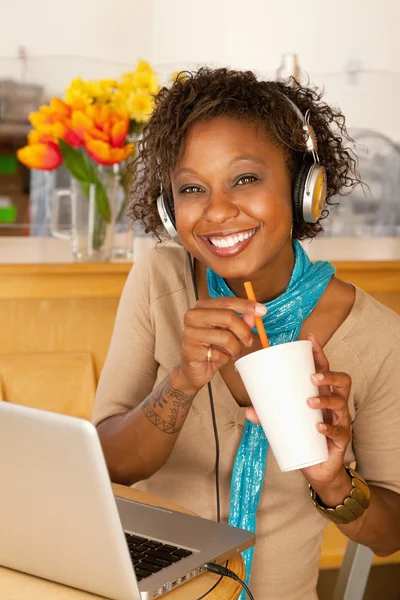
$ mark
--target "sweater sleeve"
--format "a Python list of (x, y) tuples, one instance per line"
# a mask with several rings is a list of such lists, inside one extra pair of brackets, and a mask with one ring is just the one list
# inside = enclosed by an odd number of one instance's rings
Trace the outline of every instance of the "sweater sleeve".
[(99, 380), (93, 417), (93, 423), (96, 425), (111, 416), (128, 411), (141, 403), (153, 388), (157, 373), (158, 365), (154, 357), (155, 337), (150, 315), (151, 271), (152, 252), (150, 250), (131, 270), (123, 290), (120, 301), (108, 354)]

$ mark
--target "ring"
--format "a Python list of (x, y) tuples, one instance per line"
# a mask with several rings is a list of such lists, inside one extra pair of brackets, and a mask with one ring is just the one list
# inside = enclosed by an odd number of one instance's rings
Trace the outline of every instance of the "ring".
[(212, 357), (212, 350), (211, 346), (209, 346), (207, 352), (206, 358), (207, 362), (210, 362)]

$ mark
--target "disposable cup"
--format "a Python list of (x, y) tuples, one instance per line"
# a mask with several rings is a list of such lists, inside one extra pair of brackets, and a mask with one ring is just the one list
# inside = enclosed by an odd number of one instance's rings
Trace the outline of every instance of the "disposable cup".
[(264, 430), (281, 471), (290, 471), (321, 463), (328, 459), (328, 451), (326, 437), (318, 431), (317, 424), (323, 421), (321, 410), (308, 407), (307, 398), (318, 396), (318, 388), (310, 381), (310, 376), (315, 373), (315, 367), (311, 341), (295, 341), (262, 349), (241, 358), (235, 362), (235, 366), (241, 377)]

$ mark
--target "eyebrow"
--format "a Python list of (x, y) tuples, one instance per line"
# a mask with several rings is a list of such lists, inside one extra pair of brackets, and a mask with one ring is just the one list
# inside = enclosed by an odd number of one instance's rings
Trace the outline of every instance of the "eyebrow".
[[(244, 161), (256, 163), (265, 166), (266, 163), (263, 160), (252, 155), (244, 155), (242, 156), (238, 156), (232, 159), (229, 163), (229, 167), (233, 166), (235, 163)], [(178, 176), (184, 173), (188, 173), (197, 176), (196, 171), (192, 169), (183, 167), (177, 170), (174, 176)]]
[(245, 161), (257, 163), (261, 165), (265, 166), (265, 162), (262, 159), (252, 155), (245, 155), (241, 156), (238, 156), (231, 160), (229, 164), (229, 166), (231, 166), (237, 162)]

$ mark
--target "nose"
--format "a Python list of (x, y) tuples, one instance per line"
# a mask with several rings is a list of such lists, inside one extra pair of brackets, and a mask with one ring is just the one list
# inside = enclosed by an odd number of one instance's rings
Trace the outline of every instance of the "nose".
[(239, 207), (235, 204), (229, 191), (230, 190), (218, 190), (210, 194), (203, 213), (203, 218), (208, 222), (220, 224), (229, 219), (237, 216), (240, 212)]

